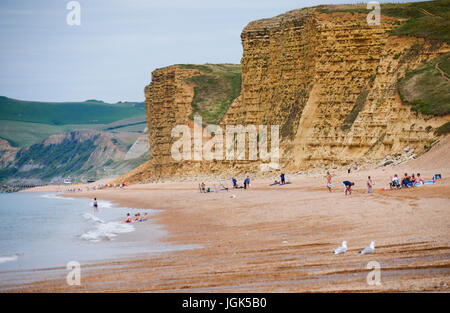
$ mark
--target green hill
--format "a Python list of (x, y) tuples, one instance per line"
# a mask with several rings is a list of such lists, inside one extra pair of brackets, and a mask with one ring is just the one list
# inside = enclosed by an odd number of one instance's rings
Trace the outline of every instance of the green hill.
[(71, 102), (59, 103), (28, 101), (23, 101), (0, 96), (0, 138), (6, 139), (11, 145), (20, 147), (27, 146), (38, 143), (53, 134), (68, 131), (86, 129), (99, 130), (117, 132), (123, 131), (140, 132), (144, 129), (146, 124), (145, 117), (145, 104), (138, 102), (119, 102), (116, 104), (110, 104), (97, 100), (90, 100), (83, 102)]
[(83, 102), (44, 102), (26, 101), (18, 100), (0, 96), (0, 120), (5, 120), (37, 123), (53, 125), (82, 124), (107, 124), (115, 121), (132, 117), (145, 115), (145, 107), (144, 103), (134, 102), (130, 102), (111, 104), (96, 100), (90, 100)]

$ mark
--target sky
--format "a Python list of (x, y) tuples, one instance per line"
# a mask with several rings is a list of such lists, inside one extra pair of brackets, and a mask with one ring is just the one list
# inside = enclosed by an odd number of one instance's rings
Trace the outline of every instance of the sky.
[(50, 101), (80, 101), (95, 99), (113, 103), (120, 101), (144, 101), (144, 86), (150, 83), (151, 73), (154, 69), (174, 64), (239, 63), (242, 55), (240, 32), (251, 21), (275, 16), (290, 10), (322, 4), (355, 3), (351, 0), (228, 0), (224, 1), (212, 0), (78, 0), (80, 7), (80, 25), (68, 26), (67, 15), (74, 10), (67, 9), (68, 0), (0, 0), (0, 95), (23, 100)]

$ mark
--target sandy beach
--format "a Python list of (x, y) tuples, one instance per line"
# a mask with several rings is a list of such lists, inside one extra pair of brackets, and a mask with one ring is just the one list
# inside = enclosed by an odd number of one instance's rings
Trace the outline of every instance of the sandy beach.
[[(204, 194), (199, 192), (198, 185), (192, 182), (179, 182), (132, 185), (122, 189), (116, 188), (68, 194), (72, 197), (95, 197), (113, 202), (119, 206), (162, 210), (151, 221), (160, 224), (169, 234), (165, 240), (172, 243), (201, 245), (201, 248), (138, 257), (128, 260), (117, 260), (83, 267), (81, 286), (67, 286), (64, 272), (60, 278), (23, 285), (10, 291), (39, 292), (348, 292), (397, 292), (402, 291), (423, 292), (448, 292), (450, 280), (450, 223), (449, 204), (450, 194), (449, 141), (447, 137), (430, 152), (405, 164), (351, 172), (332, 172), (333, 193), (327, 192), (325, 175), (296, 176), (286, 175), (291, 184), (283, 186), (268, 186), (277, 178), (253, 180), (249, 189), (230, 190)], [(428, 180), (436, 173), (442, 174), (442, 179), (426, 186), (366, 194), (366, 176), (371, 175), (377, 190), (388, 186), (390, 176), (397, 174), (401, 177), (405, 173), (420, 173)], [(372, 269), (367, 269), (367, 263), (377, 261), (381, 269), (381, 285), (369, 285), (366, 277)], [(353, 195), (345, 196), (341, 184), (346, 178), (356, 183)], [(333, 251), (344, 239), (348, 242), (348, 251), (342, 255), (334, 255)], [(375, 253), (360, 256), (358, 252), (369, 245), (370, 241), (375, 241)], [(41, 188), (33, 191), (56, 191), (51, 187)], [(205, 182), (209, 187), (214, 182)]]

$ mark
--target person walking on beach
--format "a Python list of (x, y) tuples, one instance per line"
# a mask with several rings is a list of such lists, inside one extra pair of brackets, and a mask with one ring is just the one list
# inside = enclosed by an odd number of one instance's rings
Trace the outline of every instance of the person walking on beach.
[(237, 181), (233, 176), (232, 181), (233, 185), (233, 189), (236, 189), (237, 187)]
[(94, 198), (93, 205), (94, 211), (97, 212), (98, 210), (98, 205), (97, 200), (98, 199)]
[(327, 187), (330, 193), (331, 191), (332, 193), (332, 189), (331, 178), (332, 177), (329, 171), (327, 173)]
[(373, 192), (372, 191), (373, 185), (374, 185), (373, 181), (372, 181), (370, 176), (368, 176), (367, 184), (368, 192), (369, 193)]

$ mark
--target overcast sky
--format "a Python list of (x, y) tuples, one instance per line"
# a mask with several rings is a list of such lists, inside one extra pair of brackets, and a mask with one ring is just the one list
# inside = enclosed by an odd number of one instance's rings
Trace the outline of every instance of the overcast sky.
[(240, 37), (241, 30), (252, 20), (276, 16), (289, 10), (321, 4), (340, 3), (352, 3), (356, 1), (322, 0), (229, 0), (225, 1), (207, 0), (79, 0), (81, 7), (81, 26), (69, 26), (66, 21), (68, 0), (0, 0), (0, 95), (23, 100), (56, 101), (80, 101), (90, 99), (98, 99), (108, 102), (144, 100), (143, 88), (150, 82), (152, 72), (155, 68), (182, 63), (240, 63), (242, 52)]

